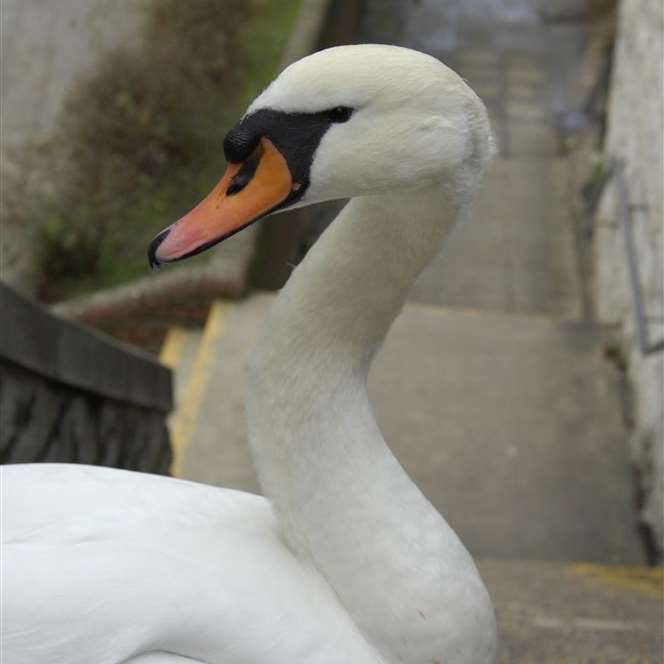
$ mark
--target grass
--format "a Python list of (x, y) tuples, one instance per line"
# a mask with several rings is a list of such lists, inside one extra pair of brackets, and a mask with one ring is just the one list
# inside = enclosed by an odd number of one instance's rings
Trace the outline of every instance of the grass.
[(104, 59), (90, 78), (82, 81), (71, 91), (50, 146), (33, 157), (32, 181), (49, 182), (49, 186), (25, 192), (26, 186), (16, 187), (18, 201), (32, 200), (31, 206), (7, 204), (11, 222), (31, 231), (42, 278), (40, 296), (47, 301), (59, 300), (115, 285), (147, 274), (145, 250), (150, 238), (196, 203), (215, 184), (225, 167), (221, 144), (227, 129), (235, 123), (251, 99), (273, 78), (284, 45), (290, 34), (301, 0), (188, 0), (150, 0), (145, 7), (144, 36), (139, 52), (117, 51)]

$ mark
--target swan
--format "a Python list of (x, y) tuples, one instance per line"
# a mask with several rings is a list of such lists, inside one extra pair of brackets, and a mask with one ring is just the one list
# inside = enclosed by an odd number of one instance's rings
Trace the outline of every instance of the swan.
[(484, 105), (462, 79), (432, 56), (396, 46), (358, 45), (324, 49), (289, 66), (261, 93), (223, 141), (228, 170), (207, 198), (155, 238), (148, 249), (151, 264), (175, 261), (197, 253), (272, 212), (330, 199), (351, 199), (293, 274), (273, 305), (251, 361), (247, 405), (250, 446), (265, 497), (175, 479), (113, 469), (71, 464), (8, 465), (2, 469), (3, 538), (2, 649), (7, 664), (229, 664), (395, 664), (487, 664), (495, 661), (496, 627), (491, 600), (472, 558), (449, 525), (412, 482), (384, 442), (372, 412), (366, 385), (369, 366), (417, 275), (438, 250), (450, 229), (465, 216), (494, 147)]

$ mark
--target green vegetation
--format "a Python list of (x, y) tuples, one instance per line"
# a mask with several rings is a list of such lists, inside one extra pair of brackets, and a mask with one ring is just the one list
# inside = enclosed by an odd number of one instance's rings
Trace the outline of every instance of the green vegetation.
[(240, 99), (240, 106), (243, 110), (253, 99), (259, 91), (267, 85), (273, 78), (282, 53), (294, 24), (302, 0), (261, 0), (255, 3), (253, 18), (246, 23), (239, 36), (243, 51), (243, 94)]
[(138, 52), (119, 51), (104, 59), (92, 77), (80, 83), (71, 93), (46, 158), (37, 159), (50, 186), (48, 191), (28, 192), (31, 206), (9, 206), (12, 222), (34, 230), (38, 261), (43, 276), (41, 297), (51, 301), (109, 286), (146, 274), (145, 249), (152, 235), (173, 221), (207, 193), (225, 169), (221, 146), (224, 134), (244, 110), (248, 101), (272, 78), (301, 0), (194, 0), (151, 0), (146, 6), (145, 37)]

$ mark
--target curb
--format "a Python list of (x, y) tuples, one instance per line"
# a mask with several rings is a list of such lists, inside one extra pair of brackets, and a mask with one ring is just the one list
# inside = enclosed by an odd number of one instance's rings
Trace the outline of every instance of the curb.
[(182, 473), (182, 464), (185, 450), (195, 433), (198, 414), (205, 396), (210, 373), (211, 363), (210, 358), (214, 350), (216, 341), (223, 336), (226, 321), (232, 309), (233, 304), (227, 304), (217, 300), (212, 306), (208, 318), (196, 355), (186, 388), (184, 401), (174, 410), (175, 415), (171, 430), (171, 444), (173, 456), (170, 472), (173, 477), (180, 477)]

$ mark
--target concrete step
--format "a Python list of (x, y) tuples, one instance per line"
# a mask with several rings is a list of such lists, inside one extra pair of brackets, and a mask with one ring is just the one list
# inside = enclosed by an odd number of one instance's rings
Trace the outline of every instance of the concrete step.
[[(629, 499), (629, 477), (625, 477), (616, 374), (603, 360), (596, 343), (597, 331), (574, 323), (553, 322), (543, 318), (450, 311), (410, 304), (393, 328), (371, 376), (371, 390), (381, 426), (401, 461), (473, 550), (496, 607), (500, 637), (499, 664), (661, 663), (664, 576), (661, 569), (603, 565), (574, 561), (592, 559), (637, 560), (641, 558), (636, 538), (623, 525), (633, 520)], [(251, 491), (259, 490), (246, 447), (244, 428), (244, 370), (257, 331), (273, 295), (255, 295), (239, 304), (216, 303), (203, 333), (177, 415), (181, 449), (180, 475), (189, 479)], [(528, 560), (555, 557), (569, 562)], [(187, 372), (187, 362), (182, 361), (174, 368)]]
[(586, 564), (566, 564), (517, 560), (480, 559), (479, 569), (489, 588), (497, 614), (499, 633), (499, 664), (661, 664), (664, 650), (664, 570), (641, 567), (617, 567)]
[[(596, 330), (576, 323), (551, 321), (540, 317), (510, 316), (409, 305), (396, 323), (371, 375), (371, 391), (380, 425), (398, 457), (425, 492), (444, 513), (476, 556), (494, 601), (500, 628), (500, 664), (657, 662), (662, 649), (662, 570), (574, 562), (580, 560), (641, 561), (641, 554), (635, 534), (625, 525), (633, 522), (618, 396), (618, 377), (601, 356)], [(216, 303), (203, 333), (177, 416), (181, 459), (179, 474), (189, 479), (251, 491), (260, 491), (246, 447), (244, 417), (244, 372), (257, 330), (274, 296), (257, 294), (239, 304)], [(537, 562), (536, 558), (570, 562)], [(187, 371), (184, 361), (175, 370)]]
[(442, 511), (473, 552), (479, 555), (545, 560), (638, 563), (643, 561), (637, 530), (620, 389), (620, 374), (604, 357), (597, 328), (574, 322), (555, 321), (542, 317), (453, 310), (410, 305), (396, 321), (377, 360), (370, 379), (370, 390), (379, 424), (398, 458), (432, 502)]
[(578, 319), (581, 315), (581, 291), (578, 277), (574, 227), (570, 211), (564, 203), (567, 184), (566, 175), (567, 163), (565, 159), (536, 160), (513, 160), (497, 159), (491, 166), (474, 208), (472, 221), (455, 228), (441, 252), (420, 276), (411, 293), (411, 301), (439, 306), (470, 308), (517, 314), (539, 314), (566, 319)]
[[(595, 327), (540, 317), (439, 309), (410, 303), (396, 322), (370, 376), (370, 391), (379, 424), (397, 457), (432, 502), (442, 511), (475, 555), (539, 560), (641, 563), (643, 559), (637, 531), (621, 403), (619, 373), (604, 358)], [(198, 376), (192, 379), (200, 397), (186, 400), (190, 411), (177, 415), (193, 423), (183, 444), (181, 475), (190, 479), (253, 491), (259, 490), (246, 447), (244, 416), (244, 370), (259, 326), (273, 295), (254, 295), (240, 304), (216, 304), (202, 340)]]

